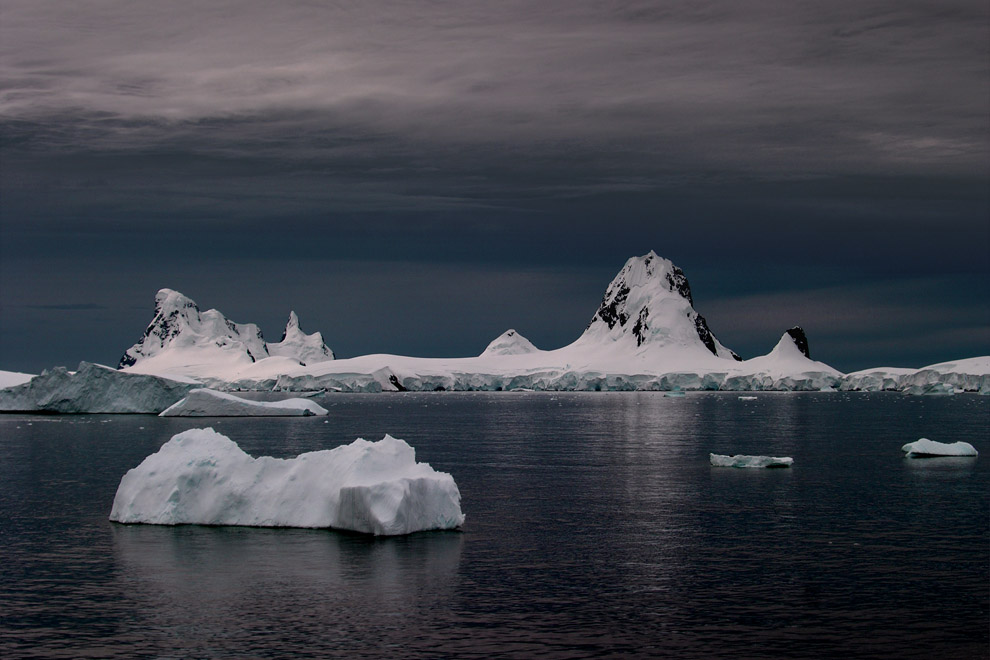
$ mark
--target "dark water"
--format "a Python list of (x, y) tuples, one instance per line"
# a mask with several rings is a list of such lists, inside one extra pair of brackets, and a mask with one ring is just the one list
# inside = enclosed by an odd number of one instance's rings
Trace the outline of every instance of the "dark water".
[[(668, 399), (654, 393), (564, 394), (466, 394), (335, 395), (320, 400), (332, 411), (330, 419), (161, 419), (152, 416), (0, 417), (0, 657), (20, 657), (514, 657), (793, 657), (986, 658), (990, 649), (990, 397), (911, 398), (898, 395), (759, 394), (757, 401), (741, 401), (733, 394), (700, 394)], [(390, 433), (416, 446), (418, 458), (455, 475), (468, 519), (462, 532), (430, 533), (380, 540), (325, 531), (113, 525), (106, 520), (119, 477), (178, 431), (211, 424), (250, 452), (287, 456)], [(923, 436), (942, 441), (967, 440), (985, 452), (979, 459), (905, 460), (899, 446)], [(791, 470), (734, 470), (709, 467), (707, 452), (793, 455)]]

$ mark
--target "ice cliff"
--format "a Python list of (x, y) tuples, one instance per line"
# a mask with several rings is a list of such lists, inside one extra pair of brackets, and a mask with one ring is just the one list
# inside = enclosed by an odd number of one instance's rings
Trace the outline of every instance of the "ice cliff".
[(19, 411), (69, 413), (159, 413), (187, 394), (191, 390), (202, 386), (192, 379), (179, 379), (124, 372), (100, 365), (82, 362), (74, 373), (63, 367), (49, 369), (25, 383), (0, 391), (0, 411)]

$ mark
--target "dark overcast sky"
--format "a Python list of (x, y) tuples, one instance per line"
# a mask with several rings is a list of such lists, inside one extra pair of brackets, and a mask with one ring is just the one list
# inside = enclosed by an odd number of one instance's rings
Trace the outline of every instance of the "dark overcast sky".
[(503, 330), (514, 327), (544, 349), (575, 340), (591, 317), (609, 281), (627, 257), (654, 249), (686, 270), (698, 308), (721, 341), (746, 357), (765, 353), (792, 324), (807, 328), (814, 357), (845, 371), (880, 365), (911, 366), (990, 353), (990, 22), (987, 1), (686, 2), (269, 2), (0, 0), (0, 369), (35, 370), (85, 359), (113, 364), (150, 321), (155, 290), (168, 285), (239, 322), (256, 322), (276, 341), (290, 307), (342, 357), (374, 352), (432, 355), (474, 355)]

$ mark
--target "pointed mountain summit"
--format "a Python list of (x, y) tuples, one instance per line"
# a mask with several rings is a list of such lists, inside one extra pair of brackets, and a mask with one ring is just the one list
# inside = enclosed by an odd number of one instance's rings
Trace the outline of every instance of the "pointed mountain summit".
[(124, 353), (117, 368), (131, 367), (147, 359), (162, 356), (180, 351), (194, 357), (196, 361), (209, 360), (211, 355), (226, 363), (235, 362), (251, 363), (269, 356), (261, 330), (254, 324), (235, 324), (214, 308), (201, 313), (195, 302), (179, 292), (165, 288), (157, 292), (155, 315), (141, 339)]
[(643, 256), (630, 258), (609, 285), (598, 309), (585, 331), (575, 344), (627, 344), (633, 349), (647, 350), (656, 347), (671, 347), (689, 350), (700, 347), (717, 357), (740, 360), (739, 356), (724, 346), (714, 337), (705, 320), (693, 307), (693, 299), (688, 281), (682, 270), (652, 251)]
[(306, 335), (301, 329), (298, 317), (295, 312), (291, 310), (286, 327), (279, 342), (271, 342), (266, 344), (269, 354), (273, 356), (280, 356), (292, 358), (306, 365), (329, 361), (334, 359), (334, 354), (325, 344), (322, 334), (318, 332)]
[(526, 338), (513, 329), (509, 329), (490, 343), (481, 356), (500, 355), (520, 355), (538, 352), (540, 350)]

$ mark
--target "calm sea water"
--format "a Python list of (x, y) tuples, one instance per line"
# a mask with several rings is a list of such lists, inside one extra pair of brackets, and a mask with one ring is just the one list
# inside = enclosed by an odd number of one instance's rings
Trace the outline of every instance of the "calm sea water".
[[(990, 397), (912, 397), (890, 394), (758, 394), (754, 402), (723, 392), (666, 399), (657, 393), (517, 394), (430, 394), (324, 396), (330, 419), (162, 419), (152, 416), (0, 416), (0, 657), (156, 657), (607, 657), (990, 658)], [(468, 520), (462, 530), (378, 540), (321, 530), (122, 526), (107, 521), (119, 477), (177, 432), (195, 426), (214, 426), (250, 452), (284, 457), (390, 433), (415, 446), (419, 459), (455, 476)], [(967, 440), (985, 453), (978, 459), (904, 460), (899, 446), (923, 436), (942, 441)], [(709, 467), (708, 451), (794, 456), (790, 470), (735, 470)]]

